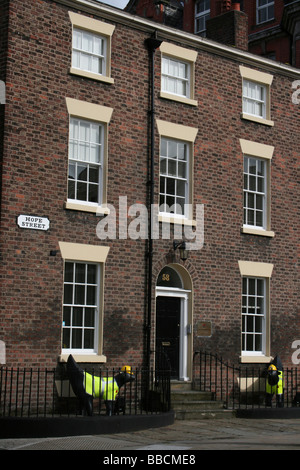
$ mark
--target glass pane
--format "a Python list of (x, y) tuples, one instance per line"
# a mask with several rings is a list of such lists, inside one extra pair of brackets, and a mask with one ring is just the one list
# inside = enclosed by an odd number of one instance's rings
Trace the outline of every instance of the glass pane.
[(161, 142), (161, 155), (163, 156), (167, 156), (167, 141), (166, 139), (162, 139)]
[(176, 160), (169, 160), (168, 163), (168, 174), (171, 176), (177, 176), (177, 164)]
[(175, 211), (175, 206), (174, 208), (175, 202), (175, 197), (167, 196), (166, 199), (166, 205), (167, 203), (166, 211), (172, 213), (176, 212)]
[(71, 307), (66, 307), (66, 305), (63, 309), (63, 326), (70, 326), (71, 322)]
[(64, 287), (64, 303), (67, 304), (72, 304), (73, 298), (73, 286), (68, 284), (65, 284)]
[(246, 329), (247, 327), (246, 331), (249, 332), (253, 332), (254, 330), (254, 321), (253, 316), (248, 315), (247, 318), (247, 324)]
[(87, 199), (87, 184), (85, 183), (78, 183), (77, 186), (77, 199), (80, 200), (86, 201)]
[(178, 159), (185, 160), (186, 160), (186, 145), (182, 143), (179, 143), (178, 146)]
[(262, 351), (262, 335), (255, 335), (255, 351)]
[(160, 173), (162, 174), (166, 174), (167, 168), (167, 162), (166, 158), (161, 158), (160, 163)]
[(174, 195), (175, 193), (175, 180), (173, 179), (169, 179), (168, 177), (167, 182), (167, 193), (171, 195)]
[(178, 180), (177, 183), (177, 195), (183, 197), (185, 197), (185, 185), (186, 185), (184, 181)]
[(256, 191), (256, 177), (250, 175), (249, 178), (249, 190), (254, 191)]
[(158, 277), (157, 286), (170, 287), (183, 288), (182, 283), (180, 277), (177, 272), (173, 269), (169, 267), (165, 267), (161, 272)]
[(70, 329), (68, 329), (64, 328), (63, 331), (63, 346), (61, 347), (66, 348), (70, 348)]
[(85, 303), (85, 286), (83, 285), (75, 285), (75, 295), (74, 302), (75, 304), (84, 305)]
[(82, 347), (82, 330), (80, 329), (72, 329), (72, 348), (77, 349), (81, 349)]
[(255, 206), (255, 195), (251, 193), (248, 193), (247, 196), (247, 207), (249, 208), (253, 208), (254, 210)]
[(258, 227), (263, 227), (263, 212), (257, 211), (256, 214), (256, 224), (254, 224)]
[(171, 158), (176, 158), (177, 156), (177, 143), (173, 141), (168, 141), (168, 156)]
[(96, 305), (96, 288), (93, 286), (87, 286), (87, 305)]
[(185, 178), (187, 177), (186, 172), (186, 162), (183, 162), (179, 161), (178, 164), (178, 177)]
[(98, 201), (98, 185), (89, 184), (89, 190), (88, 201), (93, 203), (97, 203)]
[(93, 349), (94, 347), (94, 330), (92, 329), (88, 329), (84, 331), (84, 348), (87, 349)]
[(85, 311), (85, 327), (94, 327), (95, 325), (95, 309), (93, 308), (86, 308)]
[(247, 213), (247, 224), (250, 225), (255, 225), (254, 222), (254, 210), (248, 210)]
[(94, 167), (90, 167), (89, 170), (89, 181), (93, 183), (98, 183), (99, 181), (99, 172), (98, 168)]
[(91, 264), (87, 266), (87, 282), (90, 284), (96, 284), (97, 282), (97, 266), (92, 264)]
[(252, 278), (249, 278), (248, 283), (248, 295), (255, 295), (256, 293), (256, 280)]
[(264, 280), (262, 279), (257, 279), (257, 295), (262, 296), (264, 296)]
[(83, 326), (83, 309), (80, 307), (74, 307), (73, 310), (73, 316), (72, 325), (75, 326)]
[(73, 263), (66, 262), (65, 265), (65, 274), (64, 278), (65, 282), (73, 282)]
[(77, 168), (77, 179), (81, 181), (87, 181), (87, 166), (85, 165), (79, 165), (78, 163)]
[(75, 282), (78, 283), (85, 283), (85, 264), (77, 263), (76, 262), (75, 269)]

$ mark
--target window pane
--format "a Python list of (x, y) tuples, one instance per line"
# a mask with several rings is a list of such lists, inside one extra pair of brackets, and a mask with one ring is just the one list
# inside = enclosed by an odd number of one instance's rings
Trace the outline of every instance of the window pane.
[(63, 309), (63, 322), (64, 326), (70, 326), (71, 324), (71, 307), (66, 307), (66, 305)]
[(73, 298), (73, 286), (68, 284), (65, 284), (64, 289), (64, 303), (67, 304), (72, 304)]
[(65, 270), (64, 272), (65, 276), (64, 278), (65, 282), (73, 282), (73, 263), (66, 262), (65, 265)]
[(81, 349), (82, 347), (82, 329), (72, 329), (72, 348), (75, 349)]
[(93, 349), (94, 347), (94, 329), (88, 329), (84, 331), (84, 348), (87, 349)]
[(83, 311), (81, 307), (74, 307), (73, 310), (73, 318), (72, 325), (75, 326), (83, 326)]
[(85, 264), (77, 263), (76, 262), (75, 269), (75, 282), (78, 283), (84, 283), (85, 281)]
[(85, 311), (85, 327), (94, 327), (95, 325), (95, 309), (93, 308), (86, 308)]

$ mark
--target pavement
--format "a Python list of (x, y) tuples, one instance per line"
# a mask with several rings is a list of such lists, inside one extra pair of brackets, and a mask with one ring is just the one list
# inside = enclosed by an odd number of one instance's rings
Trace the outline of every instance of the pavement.
[[(22, 450), (57, 451), (61, 450), (78, 451), (94, 450), (99, 451), (109, 451), (110, 459), (122, 455), (122, 451), (143, 451), (149, 454), (163, 452), (169, 454), (175, 452), (184, 455), (192, 455), (193, 451), (204, 450), (300, 450), (300, 419), (253, 419), (230, 417), (215, 419), (190, 420), (186, 421), (175, 420), (174, 424), (163, 427), (142, 430), (128, 433), (75, 436), (71, 437), (0, 439), (0, 450)], [(118, 464), (127, 463), (117, 460), (115, 462), (109, 461), (103, 463)]]

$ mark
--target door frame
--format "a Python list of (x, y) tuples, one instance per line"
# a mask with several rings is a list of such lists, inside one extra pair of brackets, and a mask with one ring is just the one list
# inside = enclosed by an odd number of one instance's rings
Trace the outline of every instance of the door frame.
[(184, 381), (188, 381), (190, 378), (188, 372), (188, 347), (189, 337), (191, 337), (191, 327), (188, 326), (189, 317), (188, 312), (189, 296), (191, 291), (186, 289), (176, 288), (156, 287), (156, 297), (162, 296), (163, 297), (176, 297), (181, 299), (180, 308), (180, 320), (179, 353), (179, 380)]

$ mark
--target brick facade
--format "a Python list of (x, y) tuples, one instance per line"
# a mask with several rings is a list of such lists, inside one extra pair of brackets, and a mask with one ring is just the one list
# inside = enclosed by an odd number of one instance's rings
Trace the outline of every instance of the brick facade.
[[(151, 361), (155, 357), (155, 288), (159, 272), (169, 263), (179, 267), (191, 279), (192, 331), (189, 354), (201, 348), (218, 354), (237, 363), (241, 354), (241, 276), (238, 260), (274, 264), (270, 289), (271, 328), (270, 355), (279, 354), (286, 365), (291, 363), (291, 343), (299, 338), (299, 256), (298, 245), (299, 223), (299, 129), (300, 107), (292, 103), (292, 82), (299, 78), (299, 71), (228, 48), (159, 26), (149, 20), (134, 20), (130, 15), (92, 2), (82, 11), (76, 1), (35, 0), (6, 2), (1, 0), (2, 12), (9, 3), (9, 17), (6, 77), (7, 98), (5, 107), (2, 167), (0, 252), (1, 306), (0, 340), (5, 341), (7, 366), (55, 366), (62, 352), (63, 262), (59, 242), (110, 247), (104, 270), (103, 351), (108, 366), (118, 366), (127, 363), (137, 366), (144, 364), (147, 327), (151, 326)], [(96, 233), (97, 224), (106, 218), (85, 211), (66, 209), (67, 191), (69, 118), (65, 97), (112, 108), (113, 112), (108, 128), (108, 173), (107, 202), (116, 208), (118, 222), (119, 198), (127, 196), (127, 208), (137, 203), (147, 206), (149, 202), (149, 107), (151, 81), (149, 54), (144, 42), (155, 32), (165, 41), (198, 53), (195, 68), (195, 106), (159, 97), (160, 84), (161, 54), (158, 48), (154, 56), (155, 135), (154, 200), (157, 205), (159, 196), (159, 139), (157, 119), (198, 129), (194, 147), (193, 186), (193, 207), (204, 204), (204, 247), (190, 252), (187, 261), (181, 261), (172, 246), (172, 238), (153, 240), (152, 301), (151, 325), (147, 325), (148, 241), (131, 239), (99, 240)], [(239, 139), (275, 146), (271, 166), (271, 228), (276, 236), (270, 237), (241, 233), (243, 222), (243, 156)], [(115, 26), (111, 50), (111, 73), (114, 83), (104, 83), (70, 73), (72, 34), (69, 10)], [(275, 126), (268, 126), (241, 118), (242, 102), (242, 82), (239, 65), (274, 75), (271, 90), (271, 116)], [(19, 214), (48, 217), (51, 229), (45, 231), (18, 228), (16, 220)], [(205, 320), (212, 323), (212, 337), (197, 337), (197, 326)], [(135, 219), (127, 216), (127, 227)], [(49, 255), (55, 249), (56, 256)]]

